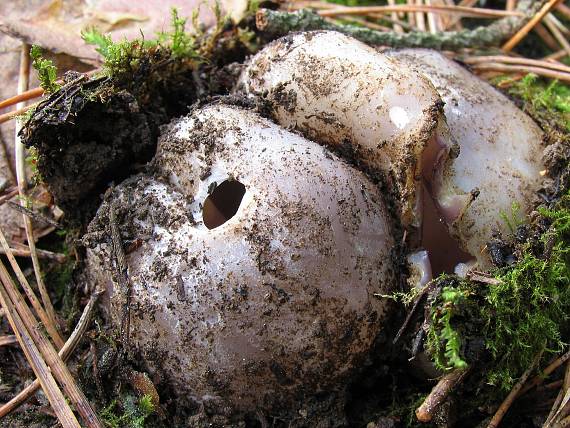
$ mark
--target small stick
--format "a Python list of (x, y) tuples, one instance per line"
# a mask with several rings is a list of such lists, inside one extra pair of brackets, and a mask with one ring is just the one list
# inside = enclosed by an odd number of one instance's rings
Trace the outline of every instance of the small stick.
[(121, 322), (121, 329), (120, 333), (123, 346), (123, 352), (127, 351), (129, 347), (130, 329), (130, 306), (131, 284), (128, 275), (128, 271), (125, 253), (117, 221), (113, 204), (111, 202), (109, 209), (109, 219), (113, 250), (115, 256), (118, 281), (120, 290), (122, 291), (124, 298)]
[(537, 386), (543, 382), (547, 377), (559, 367), (563, 364), (570, 360), (570, 350), (561, 356), (557, 358), (546, 367), (540, 374), (536, 376), (520, 391), (519, 396), (521, 396), (527, 392), (531, 389)]
[(319, 11), (319, 15), (324, 16), (347, 15), (365, 15), (371, 13), (382, 13), (389, 14), (393, 12), (411, 12), (420, 13), (424, 12), (439, 13), (453, 13), (476, 18), (492, 18), (515, 17), (522, 17), (523, 13), (516, 11), (507, 11), (492, 9), (476, 8), (460, 6), (442, 5), (415, 5), (376, 6), (353, 6), (355, 7), (346, 6), (323, 10)]
[(553, 13), (549, 13), (547, 16), (548, 19), (552, 21), (552, 22), (562, 33), (566, 35), (570, 35), (570, 31)]
[[(417, 10), (415, 14), (415, 18), (417, 27), (418, 27), (419, 31), (425, 32), (426, 30), (425, 19), (424, 14), (421, 10)], [(416, 6), (423, 6), (423, 4), (422, 0), (416, 0)]]
[(543, 58), (544, 61), (556, 61), (569, 55), (568, 54), (567, 51), (563, 49), (548, 55)]
[[(56, 253), (46, 250), (36, 249), (38, 257), (47, 260), (51, 260), (60, 264), (65, 263), (68, 258), (65, 254), (60, 253)], [(15, 248), (11, 247), (10, 250), (12, 254), (16, 257), (31, 257), (31, 253), (29, 249), (21, 248)], [(0, 254), (7, 254), (4, 248), (0, 248)]]
[(38, 103), (34, 103), (36, 104), (29, 105), (22, 108), (19, 108), (14, 111), (0, 115), (0, 124), (10, 121), (19, 116), (24, 114), (29, 110), (33, 108), (37, 107)]
[(8, 167), (8, 171), (10, 174), (10, 180), (13, 184), (16, 180), (15, 168), (13, 164), (12, 160), (10, 156), (10, 151), (8, 148), (7, 143), (5, 139), (1, 133), (0, 134), (0, 146), (1, 146), (5, 161)]
[(58, 229), (62, 229), (62, 226), (58, 222), (47, 217), (41, 213), (32, 210), (23, 206), (10, 201), (7, 202), (9, 207), (20, 212), (33, 220), (34, 220), (48, 224)]
[(9, 200), (11, 199), (19, 193), (17, 188), (13, 188), (15, 189), (10, 190), (5, 194), (1, 196), (0, 197), (0, 205), (4, 204), (5, 203)]
[(497, 71), (511, 73), (524, 73), (526, 74), (531, 73), (563, 81), (570, 81), (570, 74), (547, 69), (541, 67), (527, 66), (510, 65), (495, 63), (489, 63), (485, 64), (477, 64), (473, 65), (473, 68), (478, 71)]
[[(47, 314), (49, 323), (53, 329), (57, 330), (57, 323), (54, 309), (42, 276), (40, 265), (36, 250), (32, 224), (30, 218), (23, 214), (24, 224), (36, 280), (44, 308)], [(25, 149), (20, 139), (19, 134), (22, 125), (16, 122), (15, 133), (15, 148), (16, 170), (18, 188), (21, 199), (19, 203), (25, 207), (26, 201), (26, 194), (27, 186), (25, 166)], [(18, 94), (22, 93), (27, 89), (29, 82), (29, 74), (30, 64), (29, 45), (23, 44), (22, 46), (20, 64), (20, 73), (18, 87)], [(19, 103), (16, 108), (22, 108), (25, 104)]]
[(557, 5), (557, 10), (567, 18), (570, 19), (570, 7), (567, 6), (562, 2)]
[[(438, 23), (436, 19), (436, 15), (431, 12), (427, 12), (427, 18), (428, 26), (430, 33), (434, 34), (438, 32), (439, 28)], [(431, 0), (425, 0), (427, 6), (431, 6), (432, 5)]]
[[(0, 102), (0, 109), (3, 109), (18, 103), (20, 103), (43, 96), (45, 92), (43, 88), (38, 87), (31, 89), (27, 90), (12, 97), (6, 99)], [(94, 69), (96, 70), (91, 70), (83, 74), (92, 75), (99, 71), (99, 69)], [(64, 80), (60, 79), (55, 82), (59, 84), (64, 84)]]
[[(451, 15), (450, 18), (449, 22), (445, 28), (449, 28), (459, 24), (460, 28), (461, 26), (461, 15), (457, 16), (456, 16)], [(476, 4), (478, 0), (462, 0), (459, 5), (461, 6), (468, 7), (472, 7)]]
[(7, 257), (10, 264), (27, 297), (39, 318), (45, 326), (48, 333), (56, 345), (56, 346), (61, 347), (64, 342), (56, 328), (50, 321), (46, 312), (40, 303), (29, 283), (19, 266), (11, 250), (1, 227), (0, 228), (0, 247), (2, 247), (4, 253)]
[(544, 20), (545, 25), (550, 31), (558, 42), (566, 52), (570, 56), (570, 44), (566, 38), (555, 24), (551, 18), (551, 15), (547, 15)]
[(544, 42), (550, 49), (557, 51), (561, 47), (557, 41), (550, 33), (542, 23), (538, 23), (533, 29), (536, 33)]
[(44, 94), (44, 89), (40, 87), (24, 91), (19, 94), (9, 98), (3, 101), (0, 101), (0, 110), (16, 104), (33, 99), (40, 97)]
[(506, 52), (510, 51), (533, 29), (535, 25), (539, 23), (550, 10), (558, 4), (562, 0), (549, 0), (540, 10), (540, 11), (533, 16), (528, 23), (521, 28), (512, 38), (503, 45), (502, 49)]
[(37, 321), (10, 277), (9, 273), (0, 259), (0, 274), (9, 297), (14, 303), (18, 313), (22, 319), (25, 327), (29, 332), (34, 343), (45, 360), (54, 377), (61, 386), (80, 415), (88, 428), (103, 428), (103, 425), (75, 381), (68, 368), (57, 353), (52, 345), (43, 334)]
[[(95, 291), (90, 297), (88, 302), (84, 308), (81, 316), (74, 330), (58, 353), (64, 362), (69, 358), (84, 335), (89, 325), (93, 310), (102, 291)], [(9, 401), (0, 407), (0, 419), (13, 411), (33, 396), (40, 386), (40, 381), (36, 379)]]
[(473, 281), (489, 285), (493, 285), (494, 286), (502, 284), (503, 283), (499, 279), (495, 278), (490, 275), (483, 272), (473, 271), (469, 271), (467, 274), (467, 278)]
[(506, 10), (511, 11), (515, 10), (516, 6), (516, 4), (517, 0), (507, 0), (506, 3)]
[(537, 60), (526, 58), (522, 58), (498, 55), (491, 56), (478, 56), (462, 58), (463, 63), (474, 64), (490, 62), (500, 62), (510, 64), (528, 65), (546, 68), (563, 72), (570, 73), (570, 67), (563, 64), (552, 63), (544, 60)]
[[(410, 12), (407, 13), (408, 23), (413, 26), (416, 27), (416, 18), (415, 13), (414, 13), (410, 11)], [(409, 6), (415, 6), (415, 0), (407, 0), (408, 7)]]
[(469, 370), (461, 369), (455, 369), (445, 374), (434, 387), (428, 396), (416, 411), (415, 413), (418, 420), (425, 423), (431, 421), (437, 408), (439, 407), (448, 396), (451, 391), (463, 378)]
[(59, 388), (50, 370), (33, 340), (20, 315), (15, 307), (17, 303), (13, 303), (8, 295), (4, 286), (9, 282), (10, 278), (5, 276), (4, 272), (0, 272), (0, 302), (6, 313), (8, 320), (29, 363), (33, 370), (59, 421), (64, 428), (80, 428), (80, 425)]
[(18, 342), (18, 341), (15, 335), (2, 335), (4, 336), (0, 336), (0, 347), (13, 344)]
[(441, 32), (434, 34), (415, 31), (408, 33), (399, 34), (395, 32), (381, 32), (352, 25), (331, 24), (315, 13), (306, 9), (302, 9), (292, 13), (265, 9), (259, 9), (256, 14), (256, 25), (259, 30), (274, 38), (295, 31), (329, 30), (337, 31), (355, 38), (370, 45), (383, 45), (395, 48), (410, 47), (419, 47), (440, 50), (457, 50), (465, 48), (478, 48), (495, 46), (508, 39), (527, 23), (538, 10), (545, 4), (546, 0), (520, 0), (517, 7), (517, 11), (523, 14), (523, 17), (507, 17), (499, 20), (485, 27), (469, 30)]
[(505, 399), (500, 406), (491, 420), (487, 426), (487, 428), (497, 428), (504, 416), (507, 412), (517, 397), (520, 391), (523, 387), (528, 378), (535, 368), (539, 362), (543, 352), (542, 349), (535, 357), (531, 365), (523, 374), (519, 380)]
[[(394, 24), (393, 28), (396, 33), (403, 33), (404, 31), (403, 27), (399, 24)], [(399, 21), (399, 18), (397, 12), (392, 12), (391, 15), (391, 17), (393, 21)], [(394, 6), (395, 4), (395, 0), (388, 0), (388, 5), (390, 6)]]

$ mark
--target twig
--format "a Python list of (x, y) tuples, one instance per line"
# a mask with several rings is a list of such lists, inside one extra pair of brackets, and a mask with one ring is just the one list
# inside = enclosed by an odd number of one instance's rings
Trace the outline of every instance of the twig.
[(499, 279), (495, 278), (491, 275), (483, 272), (475, 271), (469, 271), (467, 274), (467, 278), (473, 281), (489, 285), (493, 285), (494, 286), (502, 284), (503, 283)]
[(12, 183), (16, 183), (16, 175), (15, 170), (6, 141), (2, 133), (0, 133), (0, 145), (2, 148), (3, 155), (6, 163), (8, 167), (8, 171), (10, 174), (10, 178)]
[[(67, 340), (62, 349), (58, 353), (62, 360), (66, 361), (73, 352), (85, 333), (90, 323), (92, 312), (102, 291), (95, 291), (90, 297), (88, 302), (84, 308), (81, 316), (74, 330)], [(21, 391), (12, 399), (0, 407), (0, 419), (13, 411), (33, 396), (40, 386), (40, 381), (37, 379)]]
[(5, 203), (9, 200), (11, 199), (19, 193), (17, 188), (14, 188), (5, 193), (4, 195), (0, 196), (0, 205), (4, 204)]
[(461, 369), (456, 369), (445, 374), (434, 387), (422, 404), (418, 408), (415, 413), (417, 418), (420, 422), (430, 422), (432, 419), (436, 410), (443, 402), (447, 397), (451, 391), (463, 378), (469, 370)]
[(0, 115), (0, 124), (7, 122), (14, 119), (19, 116), (24, 114), (29, 110), (33, 108), (37, 107), (38, 103), (34, 103), (36, 104), (29, 105), (22, 108), (19, 108), (11, 112)]
[(558, 51), (548, 55), (543, 58), (543, 60), (548, 61), (556, 61), (569, 55), (568, 54), (565, 49)]
[(393, 344), (396, 344), (399, 340), (401, 336), (408, 326), (412, 318), (416, 311), (419, 307), (420, 303), (427, 295), (433, 291), (435, 283), (434, 281), (430, 281), (425, 285), (416, 298), (413, 304), (402, 325), (398, 331), (394, 339), (393, 340)]
[(474, 64), (490, 62), (495, 62), (511, 64), (515, 64), (535, 66), (554, 70), (563, 72), (570, 73), (570, 67), (563, 64), (554, 63), (543, 60), (536, 60), (532, 59), (497, 55), (491, 56), (478, 56), (462, 58), (462, 61), (467, 64)]
[(39, 318), (45, 326), (48, 333), (56, 345), (56, 346), (61, 347), (64, 342), (54, 324), (51, 323), (45, 310), (41, 305), (29, 283), (19, 266), (14, 256), (14, 254), (11, 250), (1, 227), (0, 228), (0, 246), (7, 257), (10, 264), (27, 297)]
[(549, 48), (556, 51), (560, 49), (560, 45), (547, 29), (539, 22), (533, 29)]
[(123, 354), (129, 349), (130, 329), (130, 307), (131, 285), (129, 279), (125, 253), (117, 221), (113, 204), (110, 202), (109, 213), (109, 220), (113, 251), (115, 256), (116, 263), (117, 277), (119, 284), (119, 288), (123, 294), (123, 305), (120, 332), (121, 338), (121, 342), (123, 346)]
[[(404, 32), (403, 27), (399, 24), (394, 24), (393, 29), (394, 27), (394, 31), (398, 33), (402, 33)], [(397, 12), (392, 12), (391, 15), (392, 20), (395, 21), (399, 21), (398, 14)], [(395, 0), (388, 0), (388, 5), (393, 6), (395, 5)]]
[[(38, 288), (41, 296), (43, 305), (49, 321), (53, 328), (57, 330), (57, 323), (54, 309), (43, 279), (40, 265), (36, 250), (32, 224), (29, 216), (23, 215), (25, 230), (27, 239), (31, 254), (32, 263)], [(21, 127), (20, 123), (16, 123), (15, 132), (15, 153), (17, 181), (21, 205), (26, 205), (26, 194), (27, 186), (25, 166), (25, 149), (20, 139), (19, 134)], [(30, 63), (29, 46), (23, 43), (21, 52), (19, 81), (18, 88), (18, 93), (23, 93), (28, 88)], [(16, 108), (22, 108), (24, 103), (19, 103)]]
[(416, 7), (419, 6), (421, 7), (415, 12), (416, 21), (416, 25), (419, 30), (420, 31), (424, 32), (426, 31), (425, 18), (423, 11), (421, 10), (423, 5), (421, 0), (416, 0)]
[(531, 389), (537, 386), (543, 382), (547, 377), (559, 367), (563, 364), (570, 360), (570, 350), (561, 356), (557, 358), (544, 369), (540, 374), (536, 376), (520, 391), (519, 396), (521, 396), (527, 392)]
[(293, 31), (328, 30), (338, 31), (356, 38), (371, 45), (385, 45), (397, 48), (404, 47), (421, 47), (439, 50), (456, 50), (466, 48), (477, 48), (497, 45), (514, 34), (529, 21), (535, 12), (543, 5), (545, 0), (534, 1), (530, 0), (520, 0), (517, 9), (525, 15), (521, 17), (506, 17), (486, 27), (482, 27), (472, 30), (441, 32), (435, 34), (418, 32), (400, 34), (393, 32), (380, 32), (356, 26), (335, 24), (331, 24), (318, 15), (308, 10), (300, 10), (293, 13), (260, 9), (256, 15), (256, 24), (258, 29), (273, 37), (281, 36)]
[[(36, 249), (38, 257), (44, 259), (50, 260), (61, 264), (66, 262), (68, 258), (65, 254), (60, 253), (56, 253), (46, 250)], [(29, 249), (15, 248), (11, 247), (10, 250), (12, 254), (16, 257), (31, 257), (31, 253)], [(7, 252), (2, 247), (0, 250), (0, 254), (6, 254)]]
[(85, 424), (89, 428), (103, 428), (102, 424), (93, 410), (82, 391), (79, 388), (69, 370), (51, 344), (44, 336), (37, 321), (25, 302), (9, 276), (4, 264), (0, 260), (0, 275), (2, 278), (9, 297), (14, 303), (26, 329), (28, 330), (34, 343), (37, 347), (54, 376), (82, 418)]
[[(438, 21), (435, 14), (431, 12), (427, 12), (427, 18), (428, 26), (430, 33), (434, 34), (438, 32), (440, 30), (438, 25)], [(425, 0), (427, 6), (432, 6), (431, 0)]]
[(566, 18), (570, 19), (570, 7), (566, 6), (563, 2), (560, 2), (556, 7), (559, 12), (563, 14)]
[(17, 339), (15, 335), (2, 335), (4, 336), (0, 336), (0, 347), (12, 344), (17, 343)]
[[(454, 26), (458, 26), (458, 27), (462, 28), (461, 21), (461, 15), (453, 15), (455, 16), (451, 16), (448, 23), (444, 29), (450, 28)], [(462, 0), (460, 3), (461, 6), (469, 7), (473, 7), (477, 2), (479, 0)]]
[(395, 12), (412, 12), (421, 13), (425, 12), (436, 13), (451, 13), (460, 14), (463, 16), (487, 18), (522, 17), (523, 13), (516, 11), (505, 11), (501, 10), (477, 8), (445, 5), (421, 5), (417, 4), (412, 6), (408, 5), (382, 6), (345, 6), (324, 10), (317, 12), (322, 16), (351, 15), (366, 15), (372, 13), (381, 13), (389, 14)]
[(34, 372), (58, 419), (64, 428), (79, 428), (80, 426), (76, 418), (56, 382), (52, 373), (48, 367), (31, 335), (31, 331), (28, 330), (20, 315), (16, 309), (17, 303), (12, 301), (7, 292), (5, 287), (11, 281), (5, 270), (0, 270), (0, 302), (5, 311), (10, 324), (27, 359)]
[(48, 224), (58, 229), (62, 229), (62, 226), (58, 222), (47, 217), (41, 213), (32, 210), (23, 206), (10, 201), (6, 202), (10, 208), (16, 210), (34, 220)]
[(33, 99), (40, 97), (44, 94), (43, 88), (40, 87), (27, 90), (19, 94), (9, 98), (3, 101), (0, 101), (0, 110), (16, 104)]
[(555, 38), (561, 45), (568, 55), (570, 55), (570, 44), (566, 38), (552, 20), (552, 16), (549, 14), (544, 18), (544, 22)]
[(539, 67), (529, 66), (510, 65), (495, 63), (487, 63), (485, 64), (474, 64), (472, 69), (479, 71), (495, 71), (509, 73), (522, 73), (526, 74), (531, 73), (563, 81), (570, 81), (570, 74), (556, 71)]
[(516, 0), (507, 0), (506, 3), (506, 10), (507, 10), (511, 11), (515, 9), (516, 5)]
[(540, 22), (549, 11), (558, 4), (562, 0), (548, 0), (548, 2), (542, 6), (542, 8), (511, 38), (508, 42), (504, 44), (502, 48), (505, 52), (509, 52), (533, 29), (536, 24)]
[(562, 388), (559, 393), (559, 394), (545, 423), (543, 427), (546, 428), (551, 428), (556, 422), (559, 418), (566, 416), (563, 412), (564, 412), (570, 402), (570, 389), (566, 389)]
[[(40, 97), (44, 95), (45, 91), (40, 87), (35, 87), (37, 88), (30, 89), (23, 92), (0, 102), (0, 109), (3, 109), (13, 105), (19, 103)], [(86, 72), (83, 74), (90, 76), (100, 71), (100, 69), (95, 69)], [(55, 81), (60, 85), (65, 83), (63, 79), (60, 79)], [(22, 114), (21, 112), (17, 114)]]
[(518, 395), (520, 391), (523, 387), (528, 378), (538, 364), (542, 355), (543, 351), (542, 349), (535, 357), (531, 365), (523, 374), (519, 380), (512, 389), (500, 406), (487, 426), (487, 428), (497, 428), (506, 413)]

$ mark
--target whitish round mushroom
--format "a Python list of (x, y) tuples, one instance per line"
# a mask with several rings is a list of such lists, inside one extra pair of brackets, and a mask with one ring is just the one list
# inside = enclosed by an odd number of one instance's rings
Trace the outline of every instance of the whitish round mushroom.
[[(543, 133), (534, 121), (505, 96), (458, 64), (435, 51), (418, 49), (408, 49), (387, 53), (392, 57), (423, 74), (432, 82), (445, 103), (445, 116), (454, 140), (460, 148), (458, 157), (446, 165), (441, 185), (435, 185), (431, 190), (439, 210), (464, 249), (478, 260), (480, 267), (489, 267), (489, 254), (483, 250), (495, 230), (509, 232), (507, 224), (502, 218), (516, 216), (522, 219), (530, 211), (533, 199), (542, 181), (540, 173), (545, 167), (542, 160), (543, 146)], [(513, 203), (517, 207), (513, 213)]]
[[(151, 373), (160, 374), (181, 393), (186, 393), (198, 402), (219, 402), (237, 412), (283, 409), (293, 413), (303, 407), (303, 398), (327, 390), (342, 390), (344, 383), (369, 353), (388, 316), (387, 303), (373, 295), (390, 293), (394, 286), (392, 231), (379, 190), (363, 175), (323, 147), (287, 131), (249, 111), (222, 105), (207, 106), (173, 123), (161, 137), (152, 175), (134, 177), (115, 188), (90, 226), (90, 235), (106, 233), (109, 207), (115, 207), (123, 240), (133, 248), (126, 254), (132, 293), (129, 341)], [(88, 251), (88, 260), (97, 281), (106, 285), (110, 295), (110, 313), (115, 325), (120, 325), (124, 302), (118, 284), (106, 268), (113, 261), (111, 241), (104, 243), (100, 242)]]
[(451, 145), (442, 112), (442, 101), (430, 82), (407, 66), (350, 37), (331, 31), (318, 31), (288, 35), (268, 45), (251, 59), (242, 74), (237, 90), (267, 101), (269, 109), (280, 125), (297, 129), (313, 141), (334, 146), (357, 161), (384, 173), (401, 209), (401, 220), (404, 225), (420, 226), (420, 211), (421, 175), (434, 180), (434, 170), (445, 161)]

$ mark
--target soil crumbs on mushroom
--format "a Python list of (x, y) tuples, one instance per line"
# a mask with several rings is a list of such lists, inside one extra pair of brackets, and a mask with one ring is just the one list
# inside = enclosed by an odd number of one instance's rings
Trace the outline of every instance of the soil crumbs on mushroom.
[[(439, 277), (425, 303), (425, 313), (419, 310), (412, 326), (393, 348), (393, 355), (372, 355), (367, 370), (350, 386), (351, 396), (346, 409), (351, 426), (414, 426), (417, 422), (413, 413), (434, 384), (414, 377), (407, 360), (413, 355), (414, 341), (427, 320), (427, 350), (438, 365), (445, 369), (469, 364), (475, 374), (457, 389), (439, 411), (433, 424), (472, 426), (489, 417), (517, 377), (527, 368), (535, 354), (545, 348), (541, 368), (570, 338), (568, 329), (569, 295), (570, 185), (568, 119), (544, 96), (545, 88), (528, 78), (509, 93), (546, 131), (548, 147), (545, 154), (548, 170), (529, 227), (517, 224), (516, 207), (504, 217), (513, 224), (512, 236), (495, 236), (488, 246), (497, 269), (491, 273), (502, 285), (491, 290), (487, 285), (450, 276)], [(236, 62), (242, 62), (249, 50), (236, 29), (223, 24), (212, 38), (203, 34), (200, 44), (209, 46), (208, 64), (189, 57), (172, 61), (172, 52), (158, 47), (131, 46), (132, 50), (140, 49), (132, 69), (122, 73), (111, 73), (89, 79), (81, 75), (69, 74), (61, 90), (49, 96), (34, 112), (23, 131), (24, 142), (37, 150), (39, 171), (68, 217), (67, 243), (82, 254), (73, 237), (79, 237), (100, 203), (100, 195), (111, 181), (118, 182), (137, 171), (153, 157), (161, 125), (187, 112), (190, 105), (228, 91), (234, 84)], [(99, 316), (74, 366), (89, 398), (98, 405), (107, 426), (176, 426), (190, 421), (194, 426), (263, 426), (266, 421), (252, 415), (250, 420), (234, 421), (220, 409), (187, 407), (173, 391), (159, 390), (160, 404), (153, 398), (156, 391), (151, 381), (142, 381), (136, 364), (117, 365), (120, 349), (116, 332), (107, 330)], [(78, 318), (77, 303), (85, 296), (83, 270), (79, 266), (67, 266), (54, 276), (65, 282), (55, 306), (69, 322)], [(44, 426), (53, 422), (43, 396), (39, 396), (23, 411), (9, 416), (5, 421), (11, 426)], [(537, 402), (548, 402), (548, 391), (535, 391), (518, 401), (504, 422), (504, 426), (522, 426), (537, 413)], [(25, 364), (6, 365), (2, 372), (3, 382), (18, 389)], [(20, 358), (4, 346), (0, 351), (3, 358), (18, 362)], [(314, 406), (326, 408), (333, 404), (316, 396)], [(0, 400), (7, 401), (12, 395), (12, 391), (0, 391)], [(291, 421), (274, 420), (275, 426), (287, 426)], [(294, 99), (284, 94), (284, 104), (294, 105)], [(62, 246), (63, 238), (52, 239), (54, 245)], [(137, 241), (125, 243), (135, 248)]]

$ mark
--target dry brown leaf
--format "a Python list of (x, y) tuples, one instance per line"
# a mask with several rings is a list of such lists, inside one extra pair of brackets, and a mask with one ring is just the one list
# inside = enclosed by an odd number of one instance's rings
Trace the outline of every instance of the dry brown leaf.
[(90, 64), (97, 64), (101, 60), (92, 46), (85, 45), (80, 36), (81, 30), (93, 26), (104, 32), (110, 32), (114, 40), (139, 38), (141, 32), (148, 38), (154, 37), (156, 33), (170, 29), (171, 7), (177, 7), (180, 16), (190, 17), (195, 9), (199, 7), (201, 22), (208, 26), (214, 22), (214, 15), (209, 5), (214, 1), (188, 0), (147, 0), (143, 2), (134, 2), (130, 0), (45, 0), (41, 1), (20, 0), (12, 2), (0, 2), (0, 31), (4, 32), (32, 44), (36, 44), (56, 53), (65, 53)]

